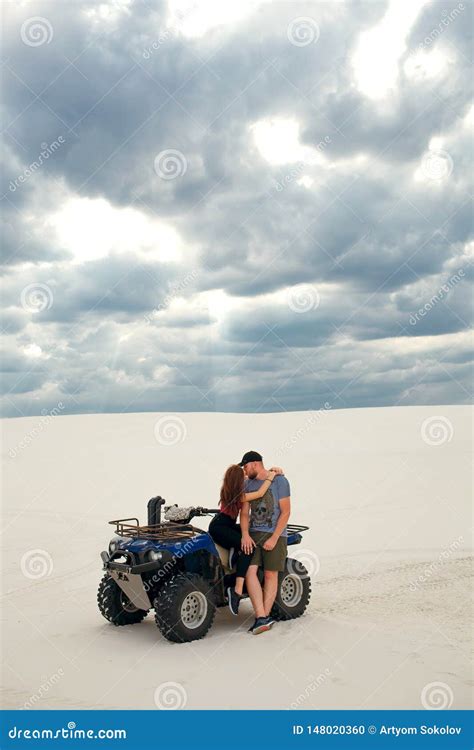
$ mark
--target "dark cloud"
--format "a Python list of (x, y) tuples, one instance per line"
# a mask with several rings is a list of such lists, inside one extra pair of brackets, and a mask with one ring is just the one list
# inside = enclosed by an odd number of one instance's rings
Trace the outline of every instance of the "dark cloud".
[[(467, 402), (469, 368), (464, 336), (472, 318), (471, 275), (467, 245), (472, 239), (471, 188), (472, 144), (466, 118), (472, 102), (472, 5), (453, 15), (458, 3), (426, 3), (411, 29), (398, 64), (399, 82), (384, 105), (356, 89), (352, 59), (360, 34), (383, 19), (389, 3), (265, 3), (236, 24), (213, 29), (193, 39), (167, 27), (168, 3), (133, 1), (121, 8), (109, 0), (110, 18), (101, 17), (98, 3), (82, 0), (63, 7), (54, 0), (6, 7), (3, 83), (3, 116), (6, 143), (2, 187), (5, 358), (4, 365), (5, 415), (38, 413), (63, 399), (68, 412), (159, 410), (265, 411), (319, 408), (328, 400), (334, 408), (391, 404)], [(140, 246), (119, 252), (115, 247), (98, 259), (80, 262), (57, 236), (48, 220), (67, 200), (100, 197), (118, 209), (132, 208), (177, 230), (185, 245), (181, 261), (159, 262), (146, 257)], [(302, 144), (320, 156), (294, 172), (297, 161), (271, 165), (256, 148), (250, 126), (264, 118), (296, 119)], [(411, 79), (406, 67), (419, 46), (451, 53), (444, 71), (421, 82)], [(313, 18), (320, 30), (318, 41), (301, 47), (288, 41), (288, 27), (297, 17)], [(156, 156), (169, 148), (181, 152), (180, 177), (168, 181), (157, 173)], [(292, 310), (290, 288), (304, 283), (320, 302), (304, 313)], [(25, 43), (25, 23), (38, 15), (50, 42), (38, 45)], [(231, 297), (230, 309), (220, 308), (219, 293)], [(430, 148), (442, 156), (435, 166), (427, 161)], [(443, 180), (429, 171), (448, 168), (450, 175)], [(301, 173), (314, 181), (309, 188), (299, 182)], [(462, 268), (460, 281), (448, 281)]]

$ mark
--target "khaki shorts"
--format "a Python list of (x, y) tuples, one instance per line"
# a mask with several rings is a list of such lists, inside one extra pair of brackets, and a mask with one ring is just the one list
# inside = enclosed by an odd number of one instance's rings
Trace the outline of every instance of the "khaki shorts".
[(283, 571), (285, 567), (285, 563), (287, 555), (287, 544), (286, 537), (280, 537), (277, 542), (273, 550), (268, 551), (263, 549), (263, 543), (272, 536), (272, 532), (251, 532), (251, 536), (257, 544), (250, 564), (260, 566), (267, 571)]

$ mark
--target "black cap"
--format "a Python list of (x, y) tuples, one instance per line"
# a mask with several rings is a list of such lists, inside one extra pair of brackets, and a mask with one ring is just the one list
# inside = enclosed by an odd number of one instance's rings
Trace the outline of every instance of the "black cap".
[(243, 467), (245, 465), (251, 462), (263, 462), (263, 459), (262, 455), (255, 451), (249, 451), (244, 454), (239, 465)]

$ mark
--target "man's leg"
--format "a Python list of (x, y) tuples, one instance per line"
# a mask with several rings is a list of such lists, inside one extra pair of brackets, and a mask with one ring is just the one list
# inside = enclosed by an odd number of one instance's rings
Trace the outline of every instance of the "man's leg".
[(265, 616), (263, 597), (263, 591), (257, 576), (258, 566), (256, 565), (250, 565), (246, 577), (246, 585), (254, 610), (256, 618), (263, 617)]
[(265, 570), (264, 573), (263, 604), (264, 610), (264, 615), (267, 616), (269, 615), (275, 600), (278, 588), (278, 571), (273, 571)]

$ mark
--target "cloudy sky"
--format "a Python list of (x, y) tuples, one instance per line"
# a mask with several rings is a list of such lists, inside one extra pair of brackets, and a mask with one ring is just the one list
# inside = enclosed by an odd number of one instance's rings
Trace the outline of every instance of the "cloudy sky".
[(415, 0), (334, 2), (125, 0), (51, 2), (5, 1), (2, 68), (4, 153), (2, 196), (3, 416), (36, 415), (60, 407), (63, 413), (137, 411), (268, 411), (467, 402), (469, 398), (472, 230), (470, 173), (472, 168), (472, 4)]

